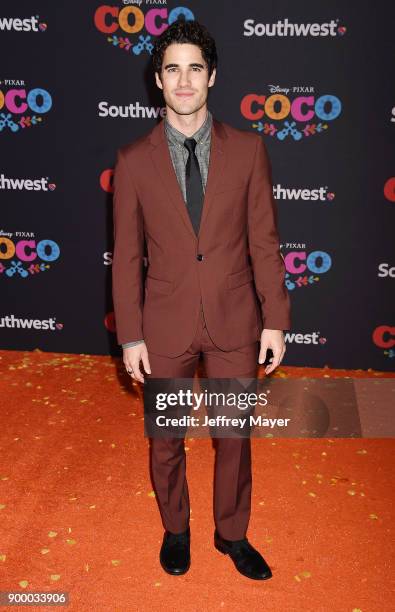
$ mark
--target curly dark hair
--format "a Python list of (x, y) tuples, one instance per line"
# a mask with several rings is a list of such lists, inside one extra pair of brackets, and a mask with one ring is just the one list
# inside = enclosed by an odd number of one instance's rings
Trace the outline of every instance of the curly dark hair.
[(194, 20), (187, 20), (182, 17), (173, 22), (155, 41), (152, 56), (154, 71), (158, 73), (160, 78), (164, 53), (167, 47), (173, 43), (187, 43), (197, 45), (201, 50), (204, 59), (208, 66), (208, 75), (211, 76), (213, 69), (217, 67), (218, 60), (215, 41), (205, 26)]

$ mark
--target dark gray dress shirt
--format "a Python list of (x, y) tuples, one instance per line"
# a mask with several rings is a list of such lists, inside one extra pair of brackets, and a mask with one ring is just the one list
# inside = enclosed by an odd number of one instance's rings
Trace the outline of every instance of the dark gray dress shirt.
[[(164, 117), (164, 124), (165, 132), (173, 165), (184, 200), (186, 205), (186, 185), (185, 172), (187, 159), (189, 154), (187, 149), (184, 145), (184, 141), (187, 136), (182, 133), (169, 123), (167, 117)], [(211, 112), (207, 110), (206, 118), (202, 126), (190, 137), (195, 139), (197, 143), (195, 151), (199, 164), (202, 180), (204, 193), (206, 186), (208, 173), (210, 153), (212, 118)], [(145, 341), (142, 339), (121, 344), (124, 349), (138, 344)]]

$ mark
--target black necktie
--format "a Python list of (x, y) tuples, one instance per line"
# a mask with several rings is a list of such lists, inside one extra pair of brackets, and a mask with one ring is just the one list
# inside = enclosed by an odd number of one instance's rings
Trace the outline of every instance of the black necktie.
[(201, 175), (198, 160), (195, 153), (196, 141), (194, 138), (186, 138), (183, 145), (188, 149), (189, 154), (186, 166), (186, 192), (187, 206), (190, 218), (196, 234), (197, 235), (199, 231), (204, 195)]

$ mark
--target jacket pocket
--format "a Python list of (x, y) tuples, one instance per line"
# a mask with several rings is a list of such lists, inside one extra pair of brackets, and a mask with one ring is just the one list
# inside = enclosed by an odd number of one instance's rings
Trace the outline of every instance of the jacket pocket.
[(250, 266), (242, 270), (228, 275), (228, 285), (229, 289), (233, 289), (243, 285), (253, 280), (253, 271), (251, 266)]
[(145, 285), (145, 289), (149, 292), (157, 292), (165, 294), (172, 294), (174, 286), (174, 282), (163, 279), (159, 279), (151, 276), (147, 274), (146, 279)]

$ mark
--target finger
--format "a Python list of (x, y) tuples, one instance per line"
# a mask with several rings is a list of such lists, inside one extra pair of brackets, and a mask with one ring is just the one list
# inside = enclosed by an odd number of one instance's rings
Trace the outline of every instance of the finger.
[(128, 375), (132, 369), (132, 365), (130, 361), (128, 360), (124, 360), (124, 366), (126, 370), (126, 371)]
[(266, 365), (265, 371), (267, 374), (273, 371), (279, 364), (281, 360), (281, 357), (282, 351), (279, 351), (273, 350), (273, 359), (271, 364), (267, 366)]
[(144, 382), (144, 376), (140, 370), (139, 365), (135, 365), (133, 368), (133, 376), (140, 382)]
[(265, 374), (269, 374), (275, 369), (276, 365), (277, 364), (271, 364), (265, 367)]
[(135, 380), (139, 382), (144, 383), (144, 378), (140, 371), (137, 372), (133, 371), (131, 375), (131, 377)]
[(275, 370), (278, 366), (280, 362), (279, 359), (274, 359), (272, 363), (270, 365), (266, 366), (265, 371), (268, 374)]
[(139, 365), (139, 361), (135, 361), (132, 365), (133, 373), (132, 375), (134, 379), (140, 382), (144, 382), (144, 377), (140, 370)]
[(132, 378), (134, 378), (133, 371), (132, 367), (131, 366), (127, 366), (126, 371), (127, 375), (131, 377)]
[(148, 357), (148, 353), (144, 352), (141, 357), (145, 372), (146, 372), (149, 374), (151, 374), (151, 370)]
[(258, 360), (260, 364), (263, 364), (266, 358), (267, 348), (268, 350), (268, 346), (267, 344), (263, 344), (260, 349), (259, 358)]

